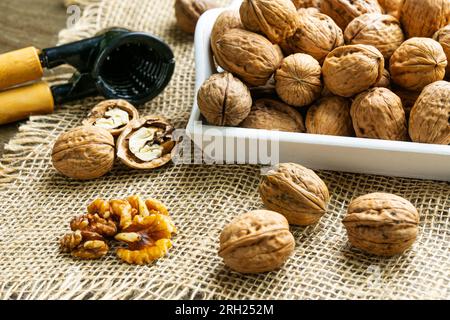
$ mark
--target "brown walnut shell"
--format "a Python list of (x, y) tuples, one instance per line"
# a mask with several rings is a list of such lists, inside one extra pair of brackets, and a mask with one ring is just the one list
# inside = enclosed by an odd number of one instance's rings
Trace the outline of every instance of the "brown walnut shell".
[(400, 98), (388, 89), (379, 87), (371, 89), (358, 95), (353, 102), (351, 108), (351, 115), (355, 131), (357, 137), (387, 140), (407, 141), (407, 129), (405, 113)]
[(378, 0), (380, 6), (384, 9), (386, 13), (396, 18), (396, 19), (400, 19), (402, 4), (403, 4), (403, 0)]
[(390, 61), (390, 71), (392, 80), (398, 85), (408, 90), (416, 91), (420, 91), (426, 86), (436, 81), (443, 80), (445, 75), (445, 70), (447, 66), (447, 59), (442, 47), (437, 41), (427, 38), (411, 38), (403, 43), (393, 54)]
[(258, 86), (265, 85), (282, 61), (283, 55), (278, 45), (274, 45), (264, 37), (258, 34), (248, 31), (240, 29), (231, 29), (224, 32), (224, 34), (219, 38), (215, 44), (216, 49), (216, 59), (218, 63), (223, 69), (232, 73), (237, 76), (246, 83), (252, 86)]
[(268, 209), (281, 213), (286, 217), (290, 224), (306, 226), (313, 224), (319, 221), (326, 211), (327, 205), (330, 199), (328, 189), (324, 182), (319, 178), (315, 172), (297, 164), (291, 163), (286, 163), (278, 165), (267, 173), (263, 178), (259, 188), (260, 195), (263, 202)]
[(238, 79), (234, 77), (231, 73), (223, 72), (224, 73), (214, 74), (199, 88), (197, 99), (199, 108), (202, 114), (210, 124), (221, 126), (235, 126), (242, 122), (247, 117), (250, 112), (252, 104), (252, 100), (249, 89)]
[(292, 0), (292, 1), (294, 5), (297, 9), (308, 8), (315, 8), (320, 9), (320, 7), (322, 0)]
[(219, 65), (224, 65), (224, 63), (220, 61), (220, 57), (217, 51), (217, 47), (216, 45), (221, 36), (227, 31), (231, 29), (243, 29), (243, 25), (240, 18), (239, 11), (235, 10), (226, 10), (219, 15), (212, 29), (210, 42), (214, 57)]
[(233, 270), (242, 273), (261, 273), (275, 270), (281, 267), (286, 261), (292, 253), (295, 247), (295, 240), (289, 229), (288, 220), (278, 213), (266, 210), (255, 210), (242, 215), (236, 218), (224, 228), (220, 236), (220, 243), (219, 256), (223, 258), (225, 264)]
[(60, 135), (54, 145), (52, 152), (52, 161), (53, 165), (57, 171), (66, 176), (74, 179), (85, 180), (98, 178), (104, 175), (112, 169), (114, 162), (114, 138), (108, 130), (102, 128), (90, 126), (81, 126), (73, 129)]
[(350, 203), (346, 217), (342, 220), (346, 229), (350, 243), (357, 248), (364, 251), (375, 255), (388, 256), (399, 254), (410, 248), (417, 238), (418, 233), (419, 215), (416, 208), (408, 201), (401, 197), (392, 194), (380, 193), (373, 193), (355, 199)]
[(297, 27), (298, 18), (296, 9), (293, 3), (289, 0), (244, 0), (240, 8), (240, 16), (245, 28), (250, 31), (263, 33), (266, 37), (274, 43), (279, 43), (294, 33)]
[(281, 131), (290, 132), (305, 132), (305, 129), (302, 115), (294, 108), (280, 101), (272, 99), (260, 99), (255, 102), (248, 117), (239, 125), (244, 128), (260, 129)]
[(441, 28), (449, 24), (450, 24), (450, 0), (404, 0), (403, 3), (400, 19), (407, 38), (418, 37), (431, 37)]
[(299, 13), (300, 19), (295, 33), (281, 44), (282, 49), (286, 54), (301, 53), (309, 54), (310, 55), (322, 64), (327, 55), (335, 48), (344, 45), (344, 39), (342, 31), (329, 16), (319, 13), (312, 13), (306, 11)]
[(443, 48), (445, 55), (446, 53), (447, 61), (446, 75), (449, 79), (450, 77), (450, 24), (445, 27), (437, 31), (433, 37), (433, 39), (440, 43)]
[(409, 127), (409, 132), (412, 140), (416, 142), (437, 144), (450, 145), (450, 139), (450, 82), (444, 81), (439, 81), (429, 85), (422, 91), (411, 112)]
[(276, 90), (280, 98), (287, 104), (298, 107), (306, 106), (310, 104), (320, 97), (322, 89), (321, 72), (321, 67), (317, 60), (308, 55), (299, 53), (290, 56), (284, 59), (275, 74), (275, 83)]
[(306, 118), (306, 124), (307, 132), (313, 134), (340, 136), (354, 136), (354, 131), (350, 114), (350, 100), (341, 97), (333, 96), (331, 97), (326, 97), (321, 99), (315, 104), (309, 108)]
[(377, 48), (383, 55), (386, 61), (388, 61), (394, 52), (404, 41), (404, 35), (399, 22), (397, 19), (390, 15), (385, 15), (378, 13), (368, 13), (360, 16), (354, 19), (347, 27), (344, 33), (345, 42), (348, 44), (362, 44), (371, 45)]
[(383, 74), (384, 66), (384, 59), (382, 54), (375, 47), (366, 45), (349, 45), (336, 48), (328, 55), (324, 62), (322, 70), (323, 74), (324, 82), (327, 87), (333, 94), (345, 97), (351, 97), (361, 92), (366, 90), (374, 85), (379, 81)]
[(194, 33), (197, 22), (201, 15), (208, 10), (219, 6), (215, 1), (211, 0), (175, 0), (175, 14), (179, 28), (188, 33)]
[(321, 5), (321, 12), (331, 17), (343, 31), (351, 21), (355, 18), (363, 14), (370, 13), (382, 13), (382, 9), (379, 4), (377, 0), (322, 0)]

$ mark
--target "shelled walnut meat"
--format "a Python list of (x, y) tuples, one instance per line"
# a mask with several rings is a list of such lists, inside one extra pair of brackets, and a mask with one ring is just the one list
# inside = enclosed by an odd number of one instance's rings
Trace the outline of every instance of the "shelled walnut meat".
[(450, 24), (438, 30), (435, 34), (434, 33), (433, 39), (440, 43), (443, 48), (445, 55), (446, 53), (447, 61), (446, 75), (449, 79), (450, 77)]
[(343, 31), (351, 21), (355, 18), (363, 14), (368, 13), (382, 13), (382, 9), (379, 4), (377, 0), (322, 0), (321, 5), (321, 12), (331, 17)]
[(403, 0), (403, 4), (401, 12), (401, 22), (407, 38), (418, 37), (431, 37), (441, 28), (449, 24), (450, 24), (450, 0)]
[(304, 226), (313, 224), (319, 221), (326, 211), (327, 205), (330, 199), (328, 189), (324, 182), (319, 178), (315, 172), (304, 167), (298, 164), (290, 163), (283, 163), (278, 165), (264, 176), (259, 187), (260, 196), (265, 206), (269, 209), (283, 214), (291, 224)]
[(175, 0), (175, 14), (179, 28), (188, 33), (194, 33), (197, 22), (201, 15), (208, 10), (220, 6), (213, 0)]
[(295, 241), (293, 236), (289, 230), (289, 224), (285, 217), (276, 212), (265, 210), (255, 210), (242, 215), (236, 218), (224, 228), (220, 236), (220, 243), (219, 256), (223, 258), (225, 264), (233, 270), (242, 273), (261, 273), (275, 270), (281, 267), (293, 252), (295, 245)]
[(167, 122), (164, 118), (157, 116), (146, 116), (130, 123), (125, 129), (119, 137), (117, 141), (117, 156), (120, 161), (130, 168), (139, 169), (152, 169), (160, 167), (169, 162), (172, 158), (172, 151), (176, 145), (172, 138), (172, 133), (174, 129), (171, 124)]
[(347, 230), (349, 240), (353, 246), (364, 251), (375, 255), (388, 256), (399, 254), (410, 248), (417, 238), (418, 233), (419, 215), (416, 208), (408, 201), (401, 197), (392, 194), (382, 193), (372, 193), (355, 199), (349, 204), (347, 215), (342, 222)]

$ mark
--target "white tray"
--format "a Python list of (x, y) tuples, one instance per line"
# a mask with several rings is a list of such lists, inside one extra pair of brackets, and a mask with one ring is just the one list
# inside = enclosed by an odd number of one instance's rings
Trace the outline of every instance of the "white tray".
[[(202, 118), (195, 98), (190, 119), (187, 128), (187, 134), (205, 154), (219, 163), (248, 163), (273, 164), (277, 162), (296, 162), (311, 168), (350, 172), (450, 181), (450, 146), (421, 144), (408, 142), (387, 141), (346, 137), (339, 137), (238, 128), (209, 126), (204, 123), (200, 128), (198, 123)], [(210, 34), (215, 21), (220, 13), (226, 9), (221, 8), (208, 11), (201, 17), (198, 23), (195, 36), (196, 82), (196, 91), (209, 76), (216, 71), (210, 48)], [(264, 143), (272, 141), (278, 141), (279, 155), (270, 159), (254, 157), (259, 149), (250, 144), (260, 142), (260, 148), (264, 148)], [(240, 141), (239, 145), (235, 147), (229, 144), (225, 150), (218, 150), (217, 146), (221, 146), (223, 141), (232, 142)], [(238, 8), (242, 0), (236, 0), (231, 7)]]

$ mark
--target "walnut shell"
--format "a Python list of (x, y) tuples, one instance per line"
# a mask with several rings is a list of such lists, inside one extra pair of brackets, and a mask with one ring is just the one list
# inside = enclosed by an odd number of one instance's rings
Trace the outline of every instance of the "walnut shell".
[(405, 113), (400, 98), (388, 89), (379, 87), (371, 89), (358, 95), (353, 102), (351, 108), (351, 115), (355, 131), (357, 137), (388, 140), (407, 141), (407, 129)]
[(397, 19), (390, 15), (385, 15), (378, 13), (368, 13), (355, 18), (347, 27), (344, 33), (345, 42), (348, 44), (363, 44), (375, 46), (383, 55), (387, 62), (394, 52), (404, 41), (404, 35), (399, 22)]
[(91, 126), (81, 126), (73, 129), (60, 135), (55, 142), (52, 152), (52, 161), (53, 165), (57, 171), (66, 176), (74, 179), (85, 180), (98, 178), (104, 175), (112, 169), (114, 162), (114, 138), (108, 130), (102, 128)]
[(223, 69), (236, 75), (249, 85), (256, 86), (265, 85), (282, 61), (283, 55), (279, 46), (273, 44), (264, 37), (252, 32), (240, 29), (231, 29), (224, 32), (214, 45), (216, 49), (216, 58), (217, 62)]
[(215, 1), (211, 0), (175, 0), (175, 15), (177, 20), (177, 24), (179, 28), (188, 33), (194, 33), (197, 22), (201, 15), (206, 11), (210, 9), (215, 8), (219, 6)]
[(321, 12), (331, 17), (343, 31), (351, 21), (355, 18), (363, 14), (368, 13), (382, 13), (382, 9), (379, 4), (377, 0), (322, 0), (321, 5)]
[(393, 54), (390, 61), (390, 71), (392, 80), (400, 86), (408, 90), (419, 91), (429, 84), (436, 81), (443, 80), (445, 75), (445, 71), (447, 64), (447, 59), (441, 45), (434, 40), (427, 38), (411, 38), (403, 43)]
[(416, 208), (408, 201), (401, 197), (392, 194), (382, 193), (373, 193), (354, 199), (350, 204), (348, 208), (347, 216), (343, 219), (343, 223), (347, 231), (349, 240), (353, 246), (364, 251), (375, 255), (388, 256), (399, 254), (410, 248), (416, 239), (418, 234), (419, 215)]
[(275, 74), (275, 83), (276, 91), (281, 99), (287, 104), (298, 107), (306, 106), (310, 104), (320, 97), (322, 89), (321, 72), (321, 67), (317, 60), (308, 55), (299, 53), (290, 56), (284, 59)]
[(410, 113), (421, 92), (422, 91), (412, 91), (404, 89), (399, 86), (393, 86), (392, 91), (398, 96), (399, 96), (402, 101), (404, 111), (405, 111), (406, 118), (409, 119)]
[(241, 5), (240, 10), (240, 14), (242, 22), (247, 30), (264, 34), (270, 40), (274, 43), (279, 43), (294, 33), (297, 27), (298, 18), (296, 9), (293, 3), (289, 0), (244, 0)]
[(323, 74), (324, 82), (327, 87), (333, 94), (345, 97), (351, 97), (369, 88), (377, 83), (383, 75), (384, 65), (384, 59), (382, 54), (375, 47), (366, 45), (349, 45), (336, 48), (328, 55), (324, 62), (322, 70)]
[(275, 270), (281, 267), (292, 253), (295, 247), (295, 241), (293, 236), (289, 230), (288, 222), (285, 217), (275, 212), (264, 210), (255, 210), (242, 215), (236, 218), (224, 228), (220, 236), (220, 243), (219, 256), (223, 258), (225, 264), (233, 270), (242, 273), (261, 273)]
[(391, 86), (391, 77), (389, 71), (386, 69), (384, 69), (382, 75), (382, 76), (378, 82), (373, 86), (376, 87), (381, 87), (390, 88)]
[(401, 10), (403, 2), (403, 0), (378, 0), (380, 6), (384, 9), (386, 13), (396, 18), (396, 19), (400, 19), (401, 14)]
[(450, 83), (446, 81), (438, 81), (425, 87), (412, 109), (410, 117), (409, 130), (410, 135), (413, 141), (417, 142), (450, 145), (450, 124), (449, 120), (450, 112)]
[(320, 9), (320, 7), (322, 0), (292, 0), (292, 1), (294, 5), (297, 9), (308, 8), (315, 8)]
[(202, 114), (210, 124), (221, 126), (235, 126), (242, 122), (247, 117), (250, 112), (252, 104), (252, 100), (249, 89), (238, 79), (233, 77), (232, 73), (224, 72), (217, 74), (213, 74), (200, 88), (198, 92), (197, 99), (199, 108)]
[(307, 132), (313, 134), (317, 134), (339, 136), (354, 136), (354, 131), (350, 114), (350, 100), (341, 97), (333, 96), (323, 98), (309, 108), (306, 118), (306, 124)]
[(450, 78), (450, 24), (445, 27), (439, 30), (434, 34), (433, 39), (440, 43), (443, 48), (445, 55), (446, 53), (447, 61), (446, 76)]
[(319, 221), (326, 211), (327, 205), (330, 199), (328, 189), (324, 182), (317, 176), (315, 172), (304, 167), (298, 164), (290, 163), (284, 163), (278, 165), (267, 173), (263, 178), (259, 188), (260, 195), (263, 202), (268, 209), (281, 213), (286, 217), (290, 224), (306, 226), (313, 224)]
[(304, 53), (310, 55), (322, 64), (327, 55), (335, 48), (344, 45), (344, 39), (342, 31), (329, 16), (319, 13), (311, 13), (307, 11), (303, 11), (299, 13), (300, 19), (295, 33), (284, 41), (281, 46), (285, 53), (289, 54), (298, 53)]
[(214, 57), (219, 65), (226, 65), (220, 61), (220, 57), (218, 53), (217, 47), (216, 45), (221, 36), (227, 31), (231, 29), (243, 29), (243, 25), (240, 18), (239, 11), (237, 10), (226, 10), (219, 15), (214, 24), (211, 34), (210, 42)]
[[(125, 129), (119, 137), (116, 144), (117, 152), (117, 156), (120, 161), (127, 166), (134, 169), (151, 169), (158, 168), (168, 163), (172, 158), (172, 152), (175, 146), (175, 142), (171, 139), (174, 128), (163, 117), (149, 115), (136, 120), (130, 123)], [(147, 129), (152, 131), (152, 135), (147, 134), (143, 137), (139, 139), (138, 135), (141, 129)], [(142, 145), (134, 145), (135, 136), (137, 141)]]
[(430, 37), (441, 28), (449, 24), (450, 24), (450, 0), (404, 0), (403, 3), (400, 19), (407, 38), (416, 37)]
[(282, 102), (272, 99), (260, 99), (255, 102), (248, 117), (239, 125), (244, 128), (260, 129), (281, 131), (290, 132), (305, 132), (305, 129), (302, 115), (292, 107)]

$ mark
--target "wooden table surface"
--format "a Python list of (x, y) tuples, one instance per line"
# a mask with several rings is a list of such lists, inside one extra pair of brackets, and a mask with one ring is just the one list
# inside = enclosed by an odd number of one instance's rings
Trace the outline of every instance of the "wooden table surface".
[[(34, 46), (40, 48), (44, 48), (56, 45), (58, 32), (65, 27), (66, 21), (66, 9), (63, 4), (63, 0), (0, 0), (0, 53), (2, 53), (29, 46)], [(17, 132), (17, 128), (20, 123), (15, 124), (0, 126), (0, 157), (3, 152), (4, 144)]]

